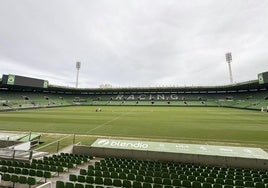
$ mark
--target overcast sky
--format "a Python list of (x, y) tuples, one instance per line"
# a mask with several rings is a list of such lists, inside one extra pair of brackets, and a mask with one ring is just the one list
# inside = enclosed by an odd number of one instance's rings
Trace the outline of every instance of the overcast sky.
[(117, 87), (158, 86), (179, 86), (220, 85), (229, 83), (228, 74), (228, 67), (225, 61), (225, 53), (230, 51), (233, 55), (232, 69), (235, 82), (241, 82), (256, 79), (258, 73), (268, 71), (268, 0), (263, 0), (0, 0), (0, 74), (13, 74), (46, 79), (52, 84), (67, 86), (74, 86), (76, 76), (75, 61), (81, 61), (82, 65), (80, 70), (79, 87), (97, 87), (102, 84), (110, 84)]

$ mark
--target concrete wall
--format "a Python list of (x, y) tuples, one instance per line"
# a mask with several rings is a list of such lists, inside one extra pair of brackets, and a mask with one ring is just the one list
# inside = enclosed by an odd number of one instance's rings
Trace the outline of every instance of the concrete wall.
[(93, 156), (98, 157), (106, 157), (125, 158), (145, 160), (168, 161), (178, 162), (185, 163), (190, 163), (201, 164), (210, 166), (233, 167), (243, 168), (260, 169), (268, 169), (268, 160), (255, 159), (245, 158), (232, 157), (210, 156), (204, 155), (182, 154), (173, 153), (159, 152), (146, 151), (130, 150), (119, 149), (101, 148), (85, 146), (74, 146), (73, 153), (78, 154), (84, 154)]

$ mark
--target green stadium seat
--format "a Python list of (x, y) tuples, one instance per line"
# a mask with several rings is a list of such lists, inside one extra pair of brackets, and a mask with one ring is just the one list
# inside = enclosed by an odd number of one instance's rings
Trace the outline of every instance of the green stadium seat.
[(79, 183), (75, 183), (75, 188), (84, 188), (85, 187), (84, 184)]
[(94, 176), (95, 176), (95, 174), (94, 170), (90, 169), (89, 169), (87, 173), (87, 175)]
[(11, 182), (13, 182), (13, 187), (15, 187), (15, 183), (19, 182), (19, 176), (15, 174), (12, 174), (11, 177)]
[(154, 183), (157, 184), (162, 184), (162, 178), (158, 177), (155, 177), (154, 179)]
[(153, 183), (153, 178), (151, 176), (147, 176), (144, 178), (144, 182), (151, 183)]
[(134, 174), (127, 174), (127, 179), (130, 180), (135, 180), (136, 178)]
[(234, 185), (234, 181), (231, 179), (225, 179), (224, 184), (227, 185), (232, 185), (233, 186)]
[(113, 186), (117, 187), (121, 187), (122, 185), (122, 181), (119, 179), (113, 179)]
[(85, 184), (85, 188), (94, 188), (94, 185), (89, 184)]
[(111, 178), (104, 178), (104, 182), (103, 180), (104, 185), (110, 186), (114, 183), (113, 182)]
[(37, 170), (36, 172), (36, 176), (39, 177), (44, 177), (44, 171), (40, 170)]
[(80, 169), (80, 175), (87, 175), (87, 170), (85, 169)]
[(205, 182), (205, 177), (201, 176), (199, 176), (195, 179), (198, 181), (202, 183)]
[(65, 184), (65, 188), (74, 188), (74, 185), (76, 185), (72, 182), (66, 182)]
[(27, 184), (30, 186), (38, 184), (37, 183), (37, 179), (33, 177), (28, 177), (27, 182)]
[(207, 183), (209, 183), (213, 184), (215, 182), (213, 177), (207, 177), (206, 180)]
[(212, 186), (213, 184), (206, 182), (205, 181), (202, 185), (202, 188), (212, 188)]
[(101, 177), (95, 177), (95, 184), (103, 184), (103, 178)]
[(7, 173), (3, 174), (2, 180), (5, 181), (10, 181), (11, 179), (11, 175)]
[(190, 188), (191, 186), (191, 182), (188, 180), (182, 180), (182, 186), (185, 187), (189, 187)]
[(235, 180), (234, 185), (237, 186), (244, 186), (244, 181), (242, 180)]
[(80, 183), (85, 183), (86, 181), (86, 176), (82, 175), (78, 175), (77, 177), (77, 181)]
[(202, 186), (202, 184), (198, 181), (193, 181), (192, 183), (192, 187), (195, 188), (201, 188)]
[(144, 182), (143, 184), (143, 188), (152, 188), (152, 184), (147, 182)]
[(142, 188), (142, 186), (141, 182), (133, 181), (133, 188)]
[(181, 180), (179, 179), (172, 179), (172, 185), (175, 186), (181, 186)]
[(62, 181), (56, 181), (56, 188), (65, 188), (65, 183)]
[(86, 180), (85, 178), (86, 183), (93, 184), (95, 182), (94, 177), (90, 176), (86, 176)]
[(22, 172), (22, 168), (18, 167), (16, 167), (14, 171), (15, 174), (21, 174)]
[(163, 185), (159, 184), (153, 184), (153, 188), (163, 188)]
[(46, 183), (47, 179), (52, 177), (52, 173), (48, 171), (45, 171), (44, 174), (45, 181)]
[(244, 184), (245, 187), (255, 187), (254, 182), (250, 181), (246, 181)]
[(222, 188), (222, 184), (215, 183), (214, 185), (213, 183), (213, 188)]
[(131, 181), (127, 180), (123, 180), (123, 187), (126, 188), (132, 188), (132, 184)]
[(127, 175), (125, 173), (121, 172), (119, 174), (119, 179), (123, 179), (121, 180), (126, 179), (127, 179)]
[(144, 176), (142, 175), (136, 175), (136, 181), (143, 182), (144, 180)]
[(9, 172), (7, 173), (14, 173), (15, 172), (15, 168), (13, 166), (9, 166), (7, 171)]
[(268, 183), (266, 186), (265, 183), (261, 182), (256, 182), (255, 187), (258, 188), (267, 188), (268, 187)]
[(163, 181), (163, 185), (172, 185), (172, 180), (169, 178), (163, 178), (162, 181)]
[(27, 176), (19, 176), (19, 183), (22, 184), (27, 184), (27, 179), (28, 181)]
[(215, 181), (215, 183), (220, 184), (222, 184), (223, 186), (224, 182), (224, 179), (220, 178), (216, 178)]
[(223, 185), (223, 188), (233, 188), (233, 186), (231, 185)]
[(8, 171), (8, 167), (6, 166), (1, 166), (1, 171), (4, 173)]

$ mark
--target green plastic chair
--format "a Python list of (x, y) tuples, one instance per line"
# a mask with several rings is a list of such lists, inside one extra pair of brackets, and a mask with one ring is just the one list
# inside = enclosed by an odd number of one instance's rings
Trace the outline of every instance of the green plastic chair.
[(201, 182), (197, 181), (193, 181), (192, 183), (192, 187), (195, 188), (201, 188), (202, 187)]
[(163, 185), (159, 184), (153, 184), (153, 188), (163, 188)]
[(29, 175), (32, 176), (36, 176), (36, 170), (34, 169), (30, 169), (29, 171)]
[(46, 183), (47, 179), (52, 177), (52, 173), (48, 171), (45, 171), (44, 174), (45, 181)]
[(234, 181), (231, 179), (225, 179), (225, 180), (224, 184), (227, 185), (232, 185), (233, 186), (234, 185)]
[(19, 183), (22, 184), (27, 184), (27, 176), (19, 176)]
[(85, 178), (86, 183), (93, 184), (95, 182), (94, 177), (90, 176), (86, 176), (86, 180)]
[(212, 184), (207, 182), (205, 182), (202, 184), (202, 188), (212, 188)]
[(135, 180), (136, 179), (134, 174), (128, 174), (127, 177), (128, 180)]
[(263, 188), (268, 187), (268, 183), (265, 187), (265, 183), (261, 182), (256, 182), (255, 187), (258, 188)]
[(136, 175), (136, 181), (143, 182), (144, 180), (144, 176), (142, 175)]
[(87, 176), (82, 175), (78, 175), (77, 177), (77, 181), (80, 183), (85, 183), (86, 179), (85, 177)]
[(207, 183), (209, 183), (213, 184), (215, 181), (213, 177), (207, 177), (206, 180)]
[[(27, 182), (27, 183), (29, 186), (30, 188), (32, 185), (36, 185), (37, 183), (37, 182), (36, 178), (32, 177), (28, 177)], [(66, 186), (66, 188), (67, 188), (67, 187)]]
[(16, 167), (14, 171), (15, 174), (21, 174), (22, 172), (22, 168), (18, 167)]
[(87, 175), (87, 170), (85, 169), (80, 169), (80, 175)]
[(15, 187), (15, 183), (19, 182), (19, 176), (15, 174), (11, 175), (11, 182), (13, 182), (13, 187)]
[(151, 183), (153, 183), (153, 178), (151, 176), (147, 176), (144, 178), (144, 182)]
[(108, 185), (113, 185), (113, 182), (111, 178), (104, 178), (104, 185), (110, 186)]
[(172, 185), (175, 186), (181, 186), (181, 180), (179, 179), (173, 179), (172, 181)]
[(75, 188), (84, 188), (84, 184), (79, 183), (75, 183)]
[(14, 173), (15, 171), (15, 167), (11, 166), (9, 166), (7, 170), (9, 174), (10, 173)]
[(72, 182), (66, 182), (65, 184), (65, 188), (74, 188), (74, 183)]
[(113, 186), (117, 187), (121, 187), (122, 185), (122, 181), (118, 179), (113, 179)]
[(131, 188), (132, 186), (131, 181), (127, 180), (123, 180), (123, 187), (126, 188)]
[(163, 185), (171, 185), (172, 183), (171, 179), (167, 178), (163, 178), (162, 181), (163, 179)]
[(246, 181), (244, 184), (245, 187), (255, 187), (254, 184), (254, 182), (250, 181)]
[(94, 188), (94, 185), (89, 184), (85, 184), (85, 188)]
[(36, 172), (36, 176), (39, 177), (44, 177), (44, 171), (40, 170), (37, 170)]
[(142, 186), (141, 182), (134, 181), (133, 184), (133, 188), (142, 188)]
[(213, 183), (213, 188), (222, 188), (222, 184), (216, 183), (214, 185)]
[(65, 188), (65, 183), (62, 181), (56, 181), (56, 188)]
[(189, 187), (190, 188), (191, 186), (191, 182), (188, 180), (182, 180), (182, 186), (185, 187)]
[(152, 184), (147, 182), (144, 182), (143, 184), (143, 188), (152, 188)]
[(4, 176), (2, 177), (3, 181), (10, 181), (11, 179), (11, 175), (6, 173), (2, 175)]
[(234, 185), (237, 186), (244, 186), (244, 181), (242, 180), (235, 180)]
[(155, 177), (154, 179), (154, 183), (157, 184), (162, 184), (162, 178), (158, 177)]
[(95, 177), (95, 184), (103, 184), (103, 178), (101, 177)]

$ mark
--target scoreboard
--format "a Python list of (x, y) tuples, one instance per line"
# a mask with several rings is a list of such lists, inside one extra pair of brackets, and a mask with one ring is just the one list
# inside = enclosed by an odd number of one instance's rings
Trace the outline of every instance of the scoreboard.
[(33, 78), (21, 76), (10, 74), (8, 75), (3, 75), (2, 78), (2, 84), (5, 85), (16, 86), (31, 87), (44, 88), (48, 88), (48, 81), (46, 80), (44, 80)]
[(259, 84), (268, 84), (268, 72), (264, 72), (259, 74), (258, 75)]

